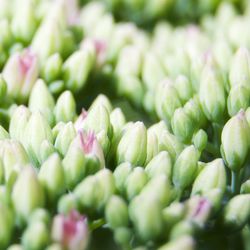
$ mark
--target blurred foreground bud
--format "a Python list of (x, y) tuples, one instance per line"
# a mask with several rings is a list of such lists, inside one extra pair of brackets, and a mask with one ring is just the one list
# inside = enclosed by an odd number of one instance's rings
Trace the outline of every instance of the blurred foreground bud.
[(125, 133), (122, 137), (118, 145), (117, 152), (117, 162), (119, 163), (127, 161), (136, 166), (136, 165), (143, 166), (145, 162), (146, 158), (147, 148), (146, 150), (147, 142), (147, 132), (146, 128), (142, 122), (137, 122), (131, 126)]
[(47, 87), (45, 83), (42, 79), (38, 79), (34, 85), (30, 94), (29, 101), (29, 108), (31, 112), (35, 112), (37, 111), (41, 112), (48, 122), (50, 126), (53, 126), (54, 122), (54, 116), (53, 111), (55, 104), (54, 98)]
[(34, 170), (31, 166), (26, 166), (21, 172), (13, 188), (12, 195), (13, 206), (19, 221), (22, 223), (28, 220), (30, 213), (34, 210), (39, 207), (43, 207), (44, 205), (44, 195), (42, 187), (38, 180), (37, 175)]
[(174, 240), (173, 240), (157, 249), (158, 250), (190, 250), (194, 250), (195, 248), (195, 244), (194, 239), (190, 236), (183, 236)]
[(128, 209), (127, 205), (124, 200), (120, 197), (115, 195), (113, 195), (108, 201), (105, 208), (105, 217), (107, 222), (112, 229), (118, 228), (120, 227), (124, 227), (128, 226), (129, 221), (128, 214)]
[(68, 122), (74, 120), (76, 115), (76, 103), (74, 97), (70, 91), (66, 91), (62, 93), (57, 100), (54, 112), (55, 112), (55, 118), (57, 123), (61, 121), (64, 122)]
[(239, 230), (249, 221), (250, 215), (250, 194), (242, 194), (236, 196), (231, 199), (225, 207), (225, 209), (223, 213), (223, 217), (222, 222), (223, 220), (223, 225), (228, 231), (233, 232)]
[(228, 167), (233, 171), (238, 172), (243, 166), (245, 162), (248, 155), (249, 147), (249, 140), (250, 128), (247, 122), (244, 111), (240, 111), (238, 114), (233, 117), (227, 122), (223, 128), (221, 137), (222, 145), (221, 149), (223, 157)]
[(159, 153), (146, 165), (145, 170), (146, 172), (149, 176), (151, 178), (155, 177), (155, 176), (163, 174), (170, 180), (170, 179), (172, 175), (172, 166), (171, 159), (168, 152), (166, 151), (162, 151)]
[(3, 76), (6, 81), (8, 94), (9, 95), (16, 100), (20, 102), (27, 100), (27, 99), (34, 84), (37, 79), (39, 71), (38, 65), (38, 61), (37, 56), (29, 49), (27, 49), (22, 52), (18, 52), (12, 55), (8, 60), (3, 70)]
[(202, 170), (196, 178), (194, 182), (192, 190), (192, 194), (202, 193), (200, 194), (202, 194), (207, 192), (215, 188), (219, 188), (223, 191), (225, 191), (227, 178), (226, 177), (226, 170), (222, 159), (215, 159), (214, 161), (207, 163), (203, 170)]
[(42, 164), (38, 176), (40, 182), (44, 189), (49, 202), (51, 203), (56, 201), (57, 199), (65, 190), (66, 185), (65, 184), (64, 172), (61, 160), (59, 156), (56, 153), (52, 155)]
[(189, 187), (193, 182), (196, 176), (197, 166), (198, 161), (199, 157), (199, 152), (195, 149), (196, 148), (192, 145), (185, 148), (178, 157), (173, 168), (173, 182), (177, 188), (181, 189), (182, 191)]
[(52, 228), (52, 239), (57, 242), (61, 244), (64, 248), (72, 250), (84, 250), (87, 248), (88, 242), (88, 235), (87, 218), (84, 216), (80, 215), (77, 211), (73, 210), (66, 216), (61, 214), (55, 216), (53, 221)]

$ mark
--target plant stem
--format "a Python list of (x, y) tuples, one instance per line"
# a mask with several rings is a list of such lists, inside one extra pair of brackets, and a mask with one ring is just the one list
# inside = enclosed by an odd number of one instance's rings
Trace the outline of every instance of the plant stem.
[(231, 174), (232, 172), (231, 179), (231, 188), (232, 194), (237, 194), (239, 191), (239, 178), (240, 176), (238, 172), (236, 172), (232, 171)]

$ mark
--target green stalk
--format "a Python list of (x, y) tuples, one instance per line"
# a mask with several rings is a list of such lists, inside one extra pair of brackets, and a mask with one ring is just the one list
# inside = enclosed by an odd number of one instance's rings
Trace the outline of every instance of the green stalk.
[(232, 171), (231, 174), (232, 174), (231, 177), (231, 188), (232, 194), (237, 194), (239, 191), (239, 185), (240, 177), (239, 172), (236, 172)]

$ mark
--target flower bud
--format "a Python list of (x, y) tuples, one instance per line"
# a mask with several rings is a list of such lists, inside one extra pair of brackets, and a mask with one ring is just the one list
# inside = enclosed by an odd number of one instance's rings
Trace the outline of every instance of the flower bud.
[(120, 227), (124, 227), (128, 226), (129, 220), (128, 213), (128, 209), (127, 205), (124, 200), (120, 197), (115, 195), (113, 195), (108, 201), (105, 208), (105, 217), (108, 224), (112, 229), (115, 229)]
[(113, 109), (112, 105), (110, 101), (107, 96), (106, 96), (103, 94), (99, 94), (92, 103), (89, 109), (90, 110), (94, 108), (96, 106), (104, 106), (108, 112), (110, 115)]
[(17, 244), (14, 244), (10, 246), (6, 249), (9, 250), (24, 250), (24, 249), (21, 245)]
[(59, 244), (55, 243), (50, 245), (44, 250), (63, 250), (62, 246)]
[(47, 198), (48, 196), (48, 201), (51, 203), (55, 202), (58, 197), (65, 191), (65, 183), (64, 172), (61, 160), (57, 153), (51, 155), (41, 166), (38, 176), (38, 178), (45, 191)]
[(0, 140), (7, 139), (11, 138), (10, 137), (9, 133), (4, 129), (5, 128), (0, 125)]
[(58, 80), (51, 82), (49, 86), (48, 87), (51, 93), (55, 95), (59, 95), (60, 93), (64, 91), (65, 87), (64, 81), (62, 80)]
[(161, 65), (161, 62), (156, 54), (151, 52), (147, 52), (145, 56), (143, 61), (142, 74), (142, 78), (143, 82), (146, 86), (148, 90), (150, 90), (154, 91), (157, 85), (160, 81), (164, 79), (165, 75), (166, 75), (164, 71), (163, 65)]
[(119, 163), (123, 162), (128, 161), (132, 164), (135, 165), (143, 166), (145, 162), (146, 158), (147, 148), (146, 149), (147, 143), (147, 132), (146, 128), (142, 122), (137, 122), (131, 126), (125, 133), (122, 137), (118, 145), (117, 152), (117, 162)]
[(86, 47), (83, 49), (75, 52), (64, 62), (63, 67), (63, 76), (67, 88), (74, 92), (76, 92), (83, 88), (86, 84), (87, 79), (90, 72), (93, 67), (95, 59), (95, 55), (94, 48), (90, 46)]
[(25, 139), (24, 132), (30, 118), (31, 114), (30, 110), (26, 107), (22, 105), (17, 107), (12, 115), (10, 120), (9, 131), (11, 138), (21, 141), (23, 143)]
[(10, 245), (12, 236), (13, 236), (14, 226), (14, 215), (11, 209), (5, 204), (1, 202), (0, 203), (0, 247), (1, 249), (5, 249)]
[(27, 124), (24, 132), (25, 136), (23, 144), (24, 144), (27, 152), (33, 163), (36, 165), (41, 161), (40, 157), (40, 153), (41, 145), (44, 140), (46, 140), (52, 144), (53, 138), (52, 132), (47, 120), (45, 118), (40, 112), (37, 111), (33, 113), (32, 114)]
[(38, 79), (40, 80), (37, 80), (30, 94), (29, 101), (29, 108), (31, 112), (35, 112), (37, 111), (41, 112), (41, 113), (48, 122), (51, 127), (54, 123), (54, 116), (53, 111), (55, 104), (54, 98), (47, 87), (45, 83), (42, 79)]
[(207, 192), (206, 192), (202, 195), (207, 199), (208, 199), (212, 207), (212, 210), (213, 214), (216, 214), (221, 208), (222, 203), (223, 199), (224, 192), (223, 190), (219, 188), (214, 188), (216, 189), (212, 189)]
[(146, 184), (148, 180), (147, 174), (146, 173), (143, 168), (139, 167), (137, 167), (133, 169), (133, 170), (129, 175), (126, 180), (126, 195), (128, 199), (129, 200), (130, 200), (134, 197), (139, 194)]
[(172, 165), (170, 156), (168, 152), (166, 151), (162, 151), (159, 153), (146, 165), (145, 170), (149, 177), (152, 178), (153, 178), (159, 175), (165, 175), (169, 181), (172, 175)]
[(59, 200), (58, 199), (57, 209), (60, 214), (62, 214), (67, 215), (70, 211), (74, 210), (78, 210), (78, 204), (77, 197), (72, 193), (68, 193), (66, 194), (61, 196)]
[(65, 249), (78, 250), (84, 250), (87, 248), (89, 235), (88, 230), (87, 224), (87, 220), (85, 216), (83, 216), (73, 209), (67, 216), (60, 214), (55, 216), (53, 220), (52, 229), (52, 239), (56, 242), (60, 243)]
[(50, 83), (56, 80), (61, 77), (62, 67), (63, 61), (59, 53), (55, 53), (49, 57), (48, 58), (44, 64), (42, 68), (42, 70), (41, 74), (43, 79), (45, 79), (46, 82)]
[(15, 11), (15, 15), (13, 15), (12, 24), (12, 30), (13, 34), (18, 41), (22, 41), (24, 44), (28, 44), (31, 41), (34, 34), (36, 30), (38, 22), (37, 22), (34, 10), (35, 6), (35, 5), (34, 1), (30, 0), (23, 0), (21, 4), (17, 4), (19, 2), (16, 2), (17, 6), (16, 7), (19, 11)]
[(228, 112), (231, 117), (235, 115), (242, 109), (246, 110), (250, 103), (250, 87), (238, 84), (232, 87), (229, 93), (229, 95), (227, 101)]
[(50, 216), (49, 211), (44, 208), (39, 208), (35, 210), (34, 210), (30, 216), (29, 221), (28, 223), (31, 224), (37, 222), (41, 222), (48, 226), (50, 225), (50, 220), (51, 220)]
[(194, 145), (197, 150), (199, 150), (199, 152), (201, 152), (205, 149), (207, 145), (208, 137), (207, 133), (202, 129), (201, 129), (197, 131), (194, 135), (192, 139)]
[(120, 195), (121, 193), (123, 197), (125, 195), (126, 187), (126, 181), (128, 177), (132, 171), (132, 165), (128, 162), (124, 162), (117, 166), (114, 171), (114, 175), (116, 188), (118, 191)]
[(39, 207), (43, 207), (44, 203), (44, 195), (43, 190), (40, 183), (39, 182), (36, 174), (34, 170), (31, 166), (26, 166), (21, 172), (15, 184), (14, 185), (12, 193), (12, 198), (13, 206), (17, 216), (20, 221), (20, 223), (27, 221), (32, 211)]
[(161, 133), (158, 138), (159, 144), (159, 151), (167, 151), (169, 154), (171, 158), (172, 162), (174, 162), (178, 156), (182, 151), (184, 147), (182, 143), (172, 134), (168, 131), (167, 130)]
[(226, 170), (223, 162), (222, 159), (215, 159), (214, 161), (207, 163), (203, 170), (202, 170), (196, 178), (193, 185), (192, 191), (192, 195), (195, 194), (200, 193), (202, 194), (207, 192), (215, 188), (219, 188), (224, 192), (226, 188)]
[(231, 170), (236, 172), (240, 170), (245, 162), (248, 155), (249, 147), (249, 139), (250, 129), (246, 119), (244, 111), (240, 111), (237, 115), (233, 116), (225, 125), (222, 130), (221, 139), (222, 145), (221, 149), (223, 153), (223, 157), (227, 165)]
[(165, 175), (158, 175), (149, 181), (144, 187), (140, 193), (140, 195), (150, 196), (154, 196), (155, 198), (159, 200), (162, 206), (163, 207), (167, 206), (170, 202), (172, 197), (172, 191), (169, 180), (167, 178)]
[(155, 106), (156, 112), (159, 118), (163, 119), (166, 121), (170, 122), (172, 115), (173, 117), (174, 112), (177, 108), (181, 107), (181, 101), (177, 91), (172, 82), (168, 79), (167, 79), (158, 84), (156, 91), (155, 98)]
[(196, 148), (192, 145), (185, 148), (178, 157), (174, 165), (173, 170), (173, 181), (174, 185), (182, 190), (184, 190), (190, 186), (193, 182), (196, 176), (197, 167), (197, 163), (199, 158), (199, 152), (195, 149)]
[(225, 97), (225, 91), (223, 83), (223, 79), (219, 76), (215, 69), (209, 65), (207, 65), (204, 69), (202, 73), (200, 86), (199, 93), (199, 99), (202, 106), (202, 108), (206, 116), (210, 121), (217, 122), (219, 123), (223, 119), (226, 106)]
[(38, 75), (38, 61), (37, 56), (29, 49), (27, 49), (22, 52), (18, 52), (13, 54), (8, 60), (4, 67), (3, 72), (3, 76), (6, 81), (8, 94), (11, 97), (20, 102), (27, 100), (27, 99), (34, 84), (37, 79)]
[(38, 221), (30, 224), (28, 226), (24, 232), (22, 236), (22, 245), (26, 248), (24, 249), (36, 250), (40, 250), (45, 248), (48, 244), (50, 240), (49, 230), (43, 222)]
[(197, 225), (194, 221), (190, 220), (183, 220), (179, 222), (172, 228), (172, 229), (170, 233), (170, 239), (173, 240), (181, 238), (179, 237), (188, 236), (192, 236), (196, 233), (197, 229)]
[(5, 80), (6, 79), (4, 79), (2, 74), (0, 74), (0, 98), (1, 102), (4, 101), (5, 95), (6, 97), (7, 89), (7, 84)]
[(114, 239), (116, 243), (120, 245), (125, 246), (129, 245), (129, 242), (130, 244), (132, 237), (133, 239), (133, 232), (130, 228), (126, 227), (118, 227), (120, 228), (116, 228), (114, 232)]
[(70, 144), (76, 136), (76, 132), (73, 124), (71, 123), (73, 122), (69, 122), (61, 129), (56, 137), (55, 142), (55, 147), (58, 151), (60, 154), (64, 156), (67, 152), (70, 145)]
[(54, 112), (55, 114), (55, 118), (57, 123), (61, 121), (64, 122), (68, 122), (74, 120), (76, 115), (76, 103), (74, 97), (70, 91), (66, 91), (62, 93), (57, 100)]
[(160, 250), (177, 250), (175, 249), (182, 250), (194, 250), (195, 248), (195, 244), (194, 239), (190, 236), (184, 235), (186, 236), (181, 236), (181, 237), (174, 240), (172, 240), (168, 243), (164, 245), (157, 249)]
[(240, 47), (235, 54), (231, 61), (231, 65), (229, 73), (229, 77), (230, 85), (233, 86), (240, 84), (241, 85), (249, 86), (250, 76), (250, 66), (249, 68), (250, 60), (250, 53), (248, 49), (243, 47)]
[(163, 223), (161, 209), (162, 208), (160, 202), (152, 196), (143, 196), (139, 195), (132, 200), (129, 205), (129, 215), (132, 222), (135, 228), (135, 230), (140, 239), (145, 242), (156, 239), (161, 235), (163, 227)]
[(181, 141), (185, 143), (190, 143), (191, 139), (193, 135), (195, 126), (193, 125), (194, 121), (185, 113), (185, 109), (183, 108), (179, 108), (177, 109), (176, 109), (171, 120), (171, 124), (173, 132), (176, 136)]
[(248, 194), (242, 194), (234, 197), (226, 204), (223, 215), (222, 219), (223, 225), (227, 230), (232, 232), (240, 230), (249, 221), (250, 215), (250, 195)]
[(153, 130), (148, 129), (147, 132), (147, 155), (145, 164), (148, 164), (159, 152), (158, 138), (156, 134)]
[(243, 183), (241, 185), (240, 193), (243, 194), (250, 194), (250, 180), (248, 180)]
[(175, 84), (176, 85), (174, 85), (183, 104), (184, 104), (190, 99), (191, 99), (193, 94), (192, 85), (188, 78), (184, 75), (179, 75), (176, 79)]

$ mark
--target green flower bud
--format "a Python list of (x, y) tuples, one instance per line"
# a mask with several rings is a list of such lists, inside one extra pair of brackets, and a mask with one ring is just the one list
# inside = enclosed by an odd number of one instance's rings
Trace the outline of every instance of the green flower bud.
[(166, 207), (162, 212), (163, 216), (163, 219), (166, 225), (166, 227), (170, 229), (171, 228), (180, 221), (184, 218), (185, 210), (185, 208), (184, 204), (175, 202), (173, 203), (171, 203), (170, 206)]
[(13, 34), (17, 40), (21, 41), (27, 44), (31, 41), (34, 34), (36, 30), (38, 24), (36, 18), (34, 11), (35, 5), (34, 1), (30, 0), (26, 0), (21, 2), (23, 3), (19, 3), (16, 1), (17, 6), (16, 7), (18, 11), (15, 11), (16, 15), (13, 15), (12, 24), (12, 30)]
[(243, 183), (241, 185), (240, 193), (243, 194), (250, 194), (250, 180), (248, 180)]
[(196, 176), (197, 167), (197, 163), (199, 158), (199, 152), (195, 149), (196, 148), (192, 145), (185, 148), (178, 157), (174, 165), (173, 170), (173, 181), (174, 185), (183, 191), (184, 190), (190, 186), (193, 182)]
[(27, 154), (24, 149), (22, 145), (17, 141), (9, 139), (5, 139), (0, 141), (0, 152), (1, 162), (3, 166), (4, 170), (4, 178), (6, 183), (9, 179), (10, 179), (13, 172), (14, 172), (18, 173), (25, 165), (29, 163), (29, 160)]
[(58, 202), (57, 209), (60, 214), (64, 214), (65, 215), (69, 214), (70, 211), (74, 210), (78, 210), (78, 204), (77, 197), (72, 193), (67, 193), (69, 194), (62, 195), (59, 200)]
[(58, 53), (62, 52), (64, 42), (63, 35), (63, 28), (55, 18), (45, 18), (44, 20), (37, 30), (32, 40), (31, 46), (32, 48), (37, 54), (39, 58), (41, 65), (43, 65), (50, 56), (56, 53)]
[(44, 64), (42, 68), (42, 70), (41, 74), (43, 79), (45, 79), (46, 82), (50, 83), (58, 79), (61, 75), (63, 61), (59, 53), (55, 53), (49, 57), (48, 58)]
[(65, 185), (66, 187), (65, 181), (64, 172), (61, 160), (59, 156), (56, 153), (52, 155), (41, 165), (41, 168), (38, 175), (38, 178), (45, 191), (47, 197), (49, 202), (51, 203), (55, 202), (58, 197), (65, 191)]
[(165, 175), (158, 175), (152, 179), (145, 185), (140, 194), (141, 195), (149, 196), (153, 196), (160, 201), (160, 202), (162, 206), (163, 207), (167, 206), (170, 202), (172, 197), (172, 189), (170, 185), (170, 183)]
[(176, 79), (175, 84), (176, 85), (174, 85), (183, 104), (184, 104), (190, 99), (191, 99), (193, 94), (192, 85), (188, 78), (184, 75), (179, 75)]
[(248, 49), (246, 48), (240, 47), (242, 48), (239, 48), (232, 59), (231, 65), (229, 73), (229, 77), (230, 85), (232, 86), (240, 84), (241, 85), (249, 86), (250, 76), (250, 65), (249, 67), (250, 61), (250, 54)]
[(57, 123), (61, 121), (64, 122), (68, 122), (74, 120), (76, 115), (76, 103), (74, 97), (70, 91), (64, 91), (59, 97), (57, 100), (54, 112), (55, 114), (55, 118)]
[(127, 204), (125, 202), (121, 197), (114, 195), (108, 200), (108, 202), (105, 208), (105, 218), (109, 226), (113, 229), (119, 228), (120, 227), (124, 227), (128, 226), (129, 223), (128, 210)]
[(20, 102), (26, 101), (36, 80), (37, 80), (39, 71), (38, 64), (38, 58), (29, 48), (21, 52), (17, 52), (10, 56), (10, 57), (5, 65), (2, 73), (5, 80), (7, 84), (7, 91), (9, 96)]
[(65, 85), (63, 80), (58, 80), (51, 82), (49, 86), (48, 87), (51, 93), (55, 95), (59, 95), (65, 88)]
[(40, 80), (37, 80), (30, 94), (29, 101), (29, 109), (33, 112), (39, 111), (45, 118), (48, 122), (51, 127), (54, 123), (54, 116), (53, 111), (55, 104), (54, 98), (53, 97), (49, 91), (45, 83), (42, 79), (38, 79)]
[(133, 170), (129, 175), (126, 180), (126, 195), (128, 199), (129, 200), (130, 200), (140, 193), (146, 184), (148, 180), (147, 174), (146, 173), (143, 168), (139, 167), (137, 167), (133, 169)]
[(199, 150), (199, 152), (201, 152), (206, 148), (208, 139), (207, 133), (202, 129), (201, 129), (197, 131), (194, 135), (192, 139), (194, 145), (197, 150)]
[(229, 201), (225, 207), (222, 219), (223, 225), (227, 230), (232, 232), (237, 231), (243, 228), (244, 225), (249, 221), (250, 215), (250, 195), (248, 194), (242, 194), (234, 197)]
[(204, 69), (202, 73), (199, 92), (199, 99), (203, 110), (205, 114), (208, 119), (214, 122), (221, 122), (224, 116), (224, 112), (226, 107), (225, 97), (225, 91), (223, 83), (223, 79), (219, 76), (215, 69), (209, 65), (207, 65)]
[(159, 152), (158, 138), (156, 134), (153, 130), (148, 129), (147, 132), (147, 155), (145, 164), (148, 164)]
[(150, 90), (154, 91), (158, 83), (163, 80), (166, 74), (165, 74), (163, 66), (162, 67), (161, 62), (159, 59), (157, 55), (151, 52), (147, 52), (144, 58), (142, 70), (142, 79), (146, 86), (148, 90)]
[(70, 144), (76, 136), (76, 132), (74, 126), (72, 122), (68, 122), (59, 132), (55, 140), (55, 147), (61, 155), (65, 155), (69, 148)]
[(132, 200), (129, 205), (129, 215), (132, 222), (135, 228), (135, 230), (140, 239), (145, 242), (156, 239), (161, 235), (163, 227), (163, 223), (161, 209), (162, 207), (159, 201), (152, 196), (147, 196), (147, 197), (139, 195)]
[(100, 145), (102, 149), (105, 156), (107, 156), (109, 154), (111, 145), (111, 142), (105, 130), (101, 130), (101, 131), (97, 133), (96, 138)]
[(1, 202), (0, 203), (0, 247), (1, 249), (5, 249), (10, 245), (12, 236), (13, 236), (14, 226), (14, 215), (11, 209), (5, 204)]
[(49, 211), (45, 210), (47, 209), (41, 208), (37, 208), (39, 209), (34, 210), (30, 216), (29, 221), (28, 223), (31, 224), (37, 222), (41, 222), (46, 225), (49, 226), (50, 224), (50, 220), (51, 220), (50, 216)]
[(193, 236), (195, 233), (197, 229), (197, 226), (195, 222), (191, 220), (183, 220), (179, 222), (172, 228), (172, 229), (170, 233), (170, 239), (173, 240), (178, 239), (184, 236)]
[(120, 108), (115, 108), (110, 114), (110, 122), (113, 128), (113, 136), (117, 138), (119, 138), (124, 125), (126, 124), (126, 120), (125, 116)]
[(63, 250), (62, 246), (59, 244), (55, 243), (50, 245), (45, 249), (48, 250)]
[(171, 123), (172, 129), (177, 138), (181, 140), (182, 142), (186, 143), (190, 143), (192, 137), (194, 132), (193, 120), (185, 113), (185, 109), (183, 108), (180, 108), (176, 109), (171, 120)]
[(118, 145), (117, 152), (117, 162), (119, 163), (127, 161), (131, 162), (132, 163), (130, 164), (143, 166), (145, 162), (146, 158), (147, 144), (147, 132), (146, 128), (142, 122), (137, 122), (131, 126), (124, 134), (121, 139)]
[(2, 160), (0, 160), (0, 185), (4, 184), (5, 180), (4, 167)]
[(158, 250), (177, 250), (175, 249), (182, 250), (194, 250), (195, 248), (195, 244), (194, 239), (190, 236), (182, 236), (174, 240), (172, 240), (168, 243), (157, 249)]
[(32, 211), (39, 207), (43, 207), (44, 203), (44, 195), (43, 190), (40, 183), (39, 182), (36, 174), (34, 170), (31, 166), (26, 166), (21, 172), (15, 184), (14, 185), (12, 193), (12, 200), (14, 208), (15, 211), (17, 216), (21, 223), (27, 221)]
[(224, 193), (224, 191), (219, 188), (214, 188), (216, 189), (212, 189), (207, 192), (206, 192), (202, 195), (207, 199), (208, 199), (212, 207), (213, 212), (214, 214), (220, 210), (218, 209), (221, 209), (222, 202)]
[(167, 121), (170, 122), (172, 115), (173, 117), (174, 112), (177, 108), (181, 107), (181, 101), (177, 91), (172, 82), (168, 79), (167, 79), (158, 84), (156, 91), (155, 98), (155, 107), (158, 117)]
[(129, 45), (123, 48), (120, 53), (119, 56), (115, 71), (117, 75), (121, 76), (122, 77), (127, 75), (128, 76), (139, 76), (140, 72), (141, 72), (142, 62), (142, 52), (138, 47)]
[(145, 170), (149, 177), (152, 178), (153, 178), (159, 175), (165, 175), (169, 181), (172, 175), (172, 164), (170, 156), (168, 152), (167, 151), (163, 151), (159, 153), (146, 165)]
[(50, 239), (49, 231), (45, 224), (42, 222), (37, 221), (30, 224), (29, 225), (24, 232), (22, 238), (22, 245), (26, 248), (24, 249), (33, 250), (41, 250), (45, 248), (49, 243)]
[(133, 236), (133, 233), (131, 229), (126, 227), (118, 227), (120, 228), (116, 228), (114, 232), (114, 237), (115, 243), (116, 241), (119, 245), (126, 246), (130, 244), (128, 243), (130, 243)]
[(103, 94), (99, 94), (92, 103), (89, 109), (90, 110), (96, 106), (104, 106), (108, 112), (110, 115), (113, 109), (112, 105), (110, 101), (107, 96), (106, 96)]
[(249, 139), (250, 129), (246, 119), (244, 111), (240, 111), (238, 114), (233, 117), (227, 122), (223, 128), (221, 136), (221, 140), (222, 144), (221, 150), (223, 151), (223, 157), (228, 167), (233, 171), (238, 172), (242, 168), (245, 161), (248, 155), (249, 147)]
[(22, 105), (16, 108), (11, 117), (10, 122), (9, 131), (11, 138), (24, 142), (25, 139), (24, 132), (30, 118), (31, 114), (30, 110), (24, 106)]
[(207, 192), (215, 188), (219, 188), (224, 192), (226, 188), (226, 170), (223, 162), (222, 159), (215, 159), (215, 160), (207, 164), (206, 165), (196, 178), (193, 185), (192, 191), (192, 195), (195, 194), (200, 193), (202, 194)]
[(142, 103), (144, 92), (143, 86), (139, 78), (135, 76), (131, 75), (122, 75), (117, 78), (118, 82), (117, 83), (117, 91), (119, 96), (124, 97), (125, 97), (130, 101), (137, 107), (141, 107), (142, 105)]
[(56, 152), (56, 148), (54, 147), (52, 143), (47, 140), (44, 140), (41, 144), (40, 148), (39, 161), (41, 164), (48, 159), (49, 156)]
[(83, 88), (86, 85), (88, 76), (90, 72), (93, 67), (95, 59), (95, 51), (93, 45), (90, 44), (81, 50), (75, 52), (67, 59), (63, 65), (63, 71), (64, 79), (67, 88), (74, 92), (76, 92)]
[(167, 131), (162, 132), (162, 133), (159, 138), (158, 136), (159, 147), (159, 151), (167, 151), (169, 154), (171, 158), (172, 162), (174, 162), (178, 156), (182, 151), (184, 147), (182, 143), (172, 134), (166, 130)]
[(39, 158), (40, 154), (41, 145), (44, 140), (46, 140), (52, 144), (53, 138), (52, 132), (47, 120), (45, 118), (39, 111), (32, 113), (32, 114), (27, 124), (24, 132), (25, 134), (24, 142), (23, 143), (29, 156), (33, 162), (37, 165), (41, 161), (40, 156)]
[[(1, 37), (0, 39), (0, 43), (3, 47), (4, 48), (9, 48), (13, 42), (13, 35), (11, 31), (10, 22), (6, 19), (0, 19), (0, 33)], [(1, 5), (0, 9), (2, 7)], [(0, 14), (1, 16), (1, 12)]]
[(196, 95), (195, 97), (191, 99), (185, 104), (184, 109), (186, 114), (192, 119), (194, 128), (198, 128), (197, 129), (204, 126), (205, 125), (207, 120), (206, 119), (205, 114), (203, 113), (199, 99), (198, 99)]
[(242, 109), (246, 110), (250, 103), (250, 88), (247, 87), (243, 85), (239, 85), (239, 84), (233, 86), (230, 91), (229, 94), (227, 101), (228, 112), (231, 117), (235, 115)]
[(116, 188), (120, 194), (125, 195), (126, 187), (126, 181), (128, 177), (132, 171), (132, 165), (128, 162), (124, 162), (117, 166), (114, 171), (114, 175)]

